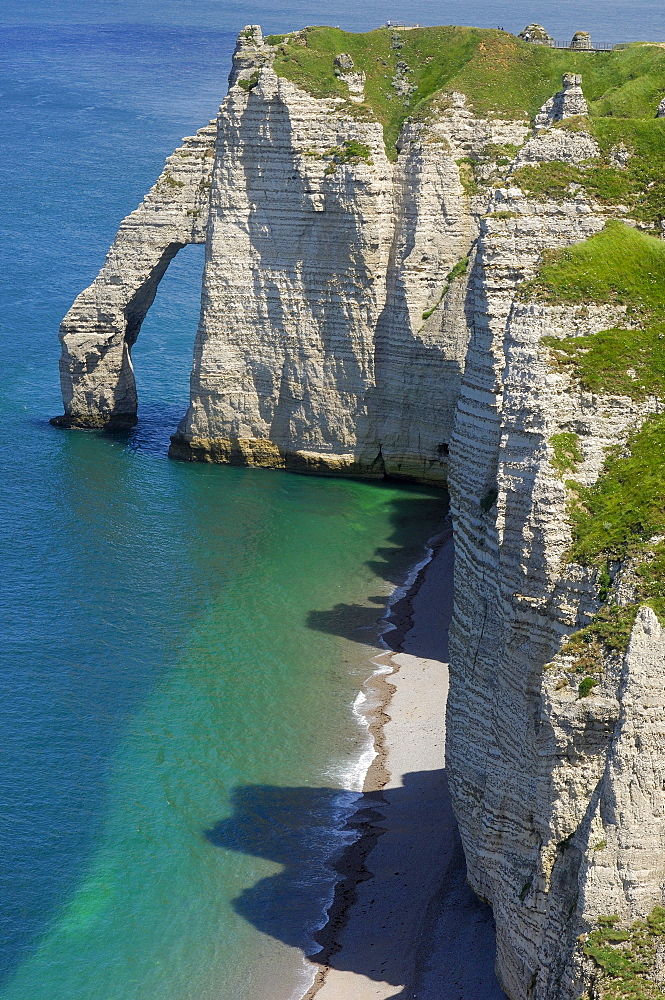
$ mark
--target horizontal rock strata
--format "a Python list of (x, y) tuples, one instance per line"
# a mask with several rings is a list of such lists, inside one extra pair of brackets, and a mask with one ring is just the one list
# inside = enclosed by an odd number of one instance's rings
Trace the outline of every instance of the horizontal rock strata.
[(167, 159), (164, 170), (139, 207), (123, 221), (102, 269), (92, 285), (79, 295), (62, 322), (60, 332), (62, 351), (60, 373), (65, 415), (53, 421), (66, 426), (111, 428), (131, 426), (136, 422), (137, 401), (131, 353), (143, 320), (154, 299), (158, 285), (173, 257), (186, 244), (206, 242), (209, 196), (217, 128), (214, 121), (189, 138)]
[[(639, 731), (645, 706), (621, 695), (627, 677), (664, 671), (659, 629), (649, 608), (640, 613), (627, 655), (587, 701), (545, 665), (555, 657), (563, 639), (588, 623), (600, 606), (596, 570), (565, 563), (571, 540), (564, 483), (552, 462), (551, 438), (564, 431), (578, 434), (583, 461), (574, 478), (588, 486), (597, 479), (609, 448), (623, 443), (659, 405), (654, 399), (639, 403), (625, 397), (583, 392), (571, 376), (554, 370), (542, 338), (580, 336), (607, 329), (625, 320), (623, 308), (605, 306), (580, 308), (521, 302), (514, 290), (532, 274), (545, 249), (580, 241), (603, 228), (605, 218), (581, 197), (561, 203), (528, 201), (518, 188), (496, 191), (497, 211), (489, 214), (480, 236), (470, 288), (473, 295), (472, 331), (450, 449), (450, 485), (456, 544), (455, 613), (451, 630), (451, 686), (448, 704), (448, 769), (472, 886), (493, 904), (497, 927), (497, 970), (511, 1000), (572, 1000), (579, 997), (595, 971), (579, 950), (580, 935), (592, 929), (599, 914), (615, 913), (627, 921), (647, 915), (663, 895), (665, 818), (656, 785), (638, 810), (652, 837), (642, 854), (631, 832), (637, 820), (608, 806), (612, 800), (627, 802), (642, 785), (645, 764), (622, 735)], [(665, 766), (660, 749), (646, 770)], [(628, 867), (641, 868), (639, 888)], [(603, 842), (602, 858), (593, 847)]]

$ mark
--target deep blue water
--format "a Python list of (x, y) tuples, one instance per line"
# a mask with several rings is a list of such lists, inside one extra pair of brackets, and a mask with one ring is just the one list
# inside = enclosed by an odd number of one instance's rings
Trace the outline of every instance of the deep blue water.
[(52, 0), (31, 0), (3, 13), (1, 23), (62, 23), (81, 24), (131, 23), (236, 32), (247, 23), (260, 23), (266, 32), (279, 32), (311, 24), (333, 24), (352, 31), (368, 30), (390, 19), (424, 24), (454, 24), (504, 28), (515, 33), (534, 20), (543, 24), (557, 37), (570, 38), (575, 30), (589, 30), (600, 40), (665, 40), (665, 14), (660, 0), (607, 0), (602, 4), (581, 0), (515, 0), (508, 4), (499, 0), (410, 0), (368, 0), (360, 6), (347, 0), (329, 0), (325, 4), (312, 0), (280, 0), (279, 4), (258, 0), (248, 3), (230, 0), (63, 0), (56, 5)]
[[(261, 972), (273, 962), (286, 981), (297, 972), (295, 957), (318, 918), (305, 897), (326, 895), (319, 839), (298, 834), (308, 824), (326, 826), (339, 803), (332, 793), (360, 739), (348, 707), (367, 669), (365, 650), (348, 639), (348, 604), (385, 597), (441, 513), (441, 502), (426, 492), (240, 470), (186, 466), (166, 460), (167, 439), (185, 408), (202, 264), (202, 248), (186, 248), (171, 265), (134, 353), (141, 404), (139, 427), (128, 437), (59, 432), (47, 423), (60, 409), (57, 326), (74, 297), (96, 274), (121, 218), (134, 208), (179, 140), (214, 116), (224, 92), (236, 31), (250, 21), (274, 31), (325, 21), (360, 31), (391, 17), (430, 23), (475, 23), (518, 30), (534, 18), (564, 38), (580, 27), (609, 40), (665, 37), (662, 3), (470, 3), (350, 4), (247, 4), (193, 0), (62, 2), (30, 0), (2, 14), (0, 77), (0, 235), (1, 413), (0, 498), (0, 854), (0, 999), (132, 1000), (272, 996)], [(303, 855), (302, 873), (274, 889), (279, 866)], [(258, 848), (247, 831), (266, 828), (284, 832)], [(254, 898), (260, 921), (233, 902)], [(225, 850), (205, 834), (223, 824)]]

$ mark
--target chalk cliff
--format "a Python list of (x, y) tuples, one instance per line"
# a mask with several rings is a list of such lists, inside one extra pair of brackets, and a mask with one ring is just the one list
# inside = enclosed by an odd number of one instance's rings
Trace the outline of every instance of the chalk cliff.
[(353, 100), (315, 98), (274, 71), (275, 46), (265, 44), (258, 26), (241, 33), (226, 98), (217, 119), (173, 155), (143, 204), (123, 222), (104, 268), (63, 320), (61, 374), (65, 414), (59, 422), (78, 427), (117, 427), (135, 422), (137, 406), (130, 352), (169, 260), (185, 243), (207, 241), (201, 317), (194, 352), (190, 406), (173, 439), (172, 456), (324, 472), (401, 477), (429, 483), (445, 483), (448, 446), (468, 336), (465, 314), (466, 267), (478, 230), (479, 209), (460, 178), (459, 160), (494, 144), (523, 142), (528, 124), (475, 119), (458, 93), (433, 126), (412, 122), (402, 129), (396, 163), (387, 158), (382, 125), (359, 114)]
[(164, 170), (139, 207), (123, 221), (103, 267), (93, 284), (79, 295), (62, 322), (60, 333), (62, 348), (60, 374), (65, 414), (53, 422), (72, 427), (115, 428), (131, 426), (136, 422), (137, 402), (131, 352), (146, 314), (154, 299), (158, 285), (172, 259), (184, 245), (206, 242), (210, 181), (214, 159), (214, 146), (217, 129), (214, 121), (189, 138), (167, 159)]
[[(657, 341), (665, 335), (665, 245), (659, 239), (665, 212), (665, 120), (656, 116), (665, 88), (665, 57), (649, 51), (593, 55), (561, 52), (496, 32), (455, 29), (371, 32), (360, 49), (349, 34), (319, 28), (266, 39), (253, 25), (241, 32), (227, 95), (217, 118), (175, 152), (141, 206), (123, 222), (103, 270), (63, 319), (61, 372), (66, 426), (125, 427), (137, 419), (130, 351), (168, 261), (187, 242), (207, 242), (201, 317), (195, 345), (189, 408), (172, 440), (173, 457), (448, 484), (456, 544), (455, 614), (452, 627), (447, 766), (472, 886), (493, 906), (497, 924), (497, 971), (512, 1000), (557, 1000), (616, 995), (622, 983), (660, 997), (654, 909), (665, 902), (665, 650), (659, 589), (663, 537), (653, 505), (626, 521), (621, 462), (637, 461), (646, 438), (657, 452), (664, 394)], [(629, 953), (636, 919), (650, 918), (639, 963), (621, 980), (606, 954)], [(657, 494), (662, 458), (653, 458), (649, 488)], [(645, 83), (637, 99), (632, 82), (644, 62)], [(581, 89), (589, 66), (595, 102)], [(608, 482), (620, 497), (614, 508), (607, 499)]]
[[(509, 997), (555, 1000), (582, 996), (594, 972), (581, 950), (580, 936), (594, 928), (599, 915), (617, 914), (627, 922), (647, 915), (663, 901), (665, 816), (661, 780), (651, 774), (665, 765), (660, 717), (665, 704), (664, 664), (660, 625), (650, 608), (640, 610), (626, 654), (602, 652), (592, 688), (584, 698), (583, 677), (572, 657), (556, 659), (566, 639), (591, 622), (601, 607), (599, 567), (571, 563), (570, 487), (562, 481), (552, 443), (565, 434), (574, 438), (578, 462), (565, 476), (588, 486), (596, 481), (611, 446), (620, 445), (661, 405), (654, 397), (639, 402), (619, 394), (586, 392), (570, 374), (555, 369), (543, 339), (589, 336), (623, 322), (622, 310), (610, 307), (561, 307), (514, 301), (515, 283), (529, 277), (544, 248), (587, 235), (604, 223), (595, 212), (578, 214), (585, 203), (546, 205), (526, 201), (520, 190), (497, 191), (498, 204), (515, 212), (514, 218), (486, 221), (478, 243), (476, 270), (471, 279), (474, 302), (471, 339), (450, 450), (450, 478), (456, 549), (455, 614), (452, 627), (447, 763), (471, 881), (478, 894), (492, 902), (497, 925), (497, 967)], [(624, 695), (631, 685), (649, 694), (628, 699)], [(648, 762), (639, 752), (649, 743)], [(612, 569), (620, 581), (620, 563)]]

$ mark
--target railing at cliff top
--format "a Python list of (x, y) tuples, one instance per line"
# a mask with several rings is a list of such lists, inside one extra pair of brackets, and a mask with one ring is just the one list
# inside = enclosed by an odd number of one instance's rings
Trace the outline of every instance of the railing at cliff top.
[(628, 43), (593, 42), (589, 48), (573, 47), (570, 42), (566, 42), (554, 41), (549, 47), (561, 50), (566, 50), (574, 52), (601, 52), (616, 51), (624, 49), (628, 47)]
[[(629, 43), (594, 42), (587, 48), (575, 47), (569, 42), (564, 42), (552, 40), (551, 42), (534, 42), (531, 44), (539, 44), (560, 50), (566, 50), (576, 52), (605, 52), (621, 50), (627, 48)], [(388, 20), (382, 26), (383, 28), (400, 29), (418, 28), (422, 26), (417, 23), (409, 23), (402, 21), (396, 21)]]

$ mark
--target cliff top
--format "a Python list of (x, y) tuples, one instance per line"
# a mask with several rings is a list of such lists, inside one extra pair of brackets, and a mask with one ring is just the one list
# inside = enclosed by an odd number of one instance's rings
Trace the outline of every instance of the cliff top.
[[(471, 110), (477, 115), (531, 121), (546, 100), (559, 90), (563, 73), (579, 73), (584, 75), (584, 89), (591, 117), (653, 119), (665, 91), (665, 49), (659, 46), (637, 43), (616, 51), (588, 53), (537, 46), (500, 30), (445, 26), (413, 29), (387, 28), (356, 34), (329, 27), (309, 27), (290, 34), (267, 36), (266, 42), (276, 48), (274, 71), (316, 97), (344, 97), (357, 115), (375, 118), (383, 123), (389, 155), (394, 155), (394, 144), (406, 117), (427, 115), (451, 91), (465, 93)], [(358, 76), (362, 81), (355, 100), (349, 79)]]

